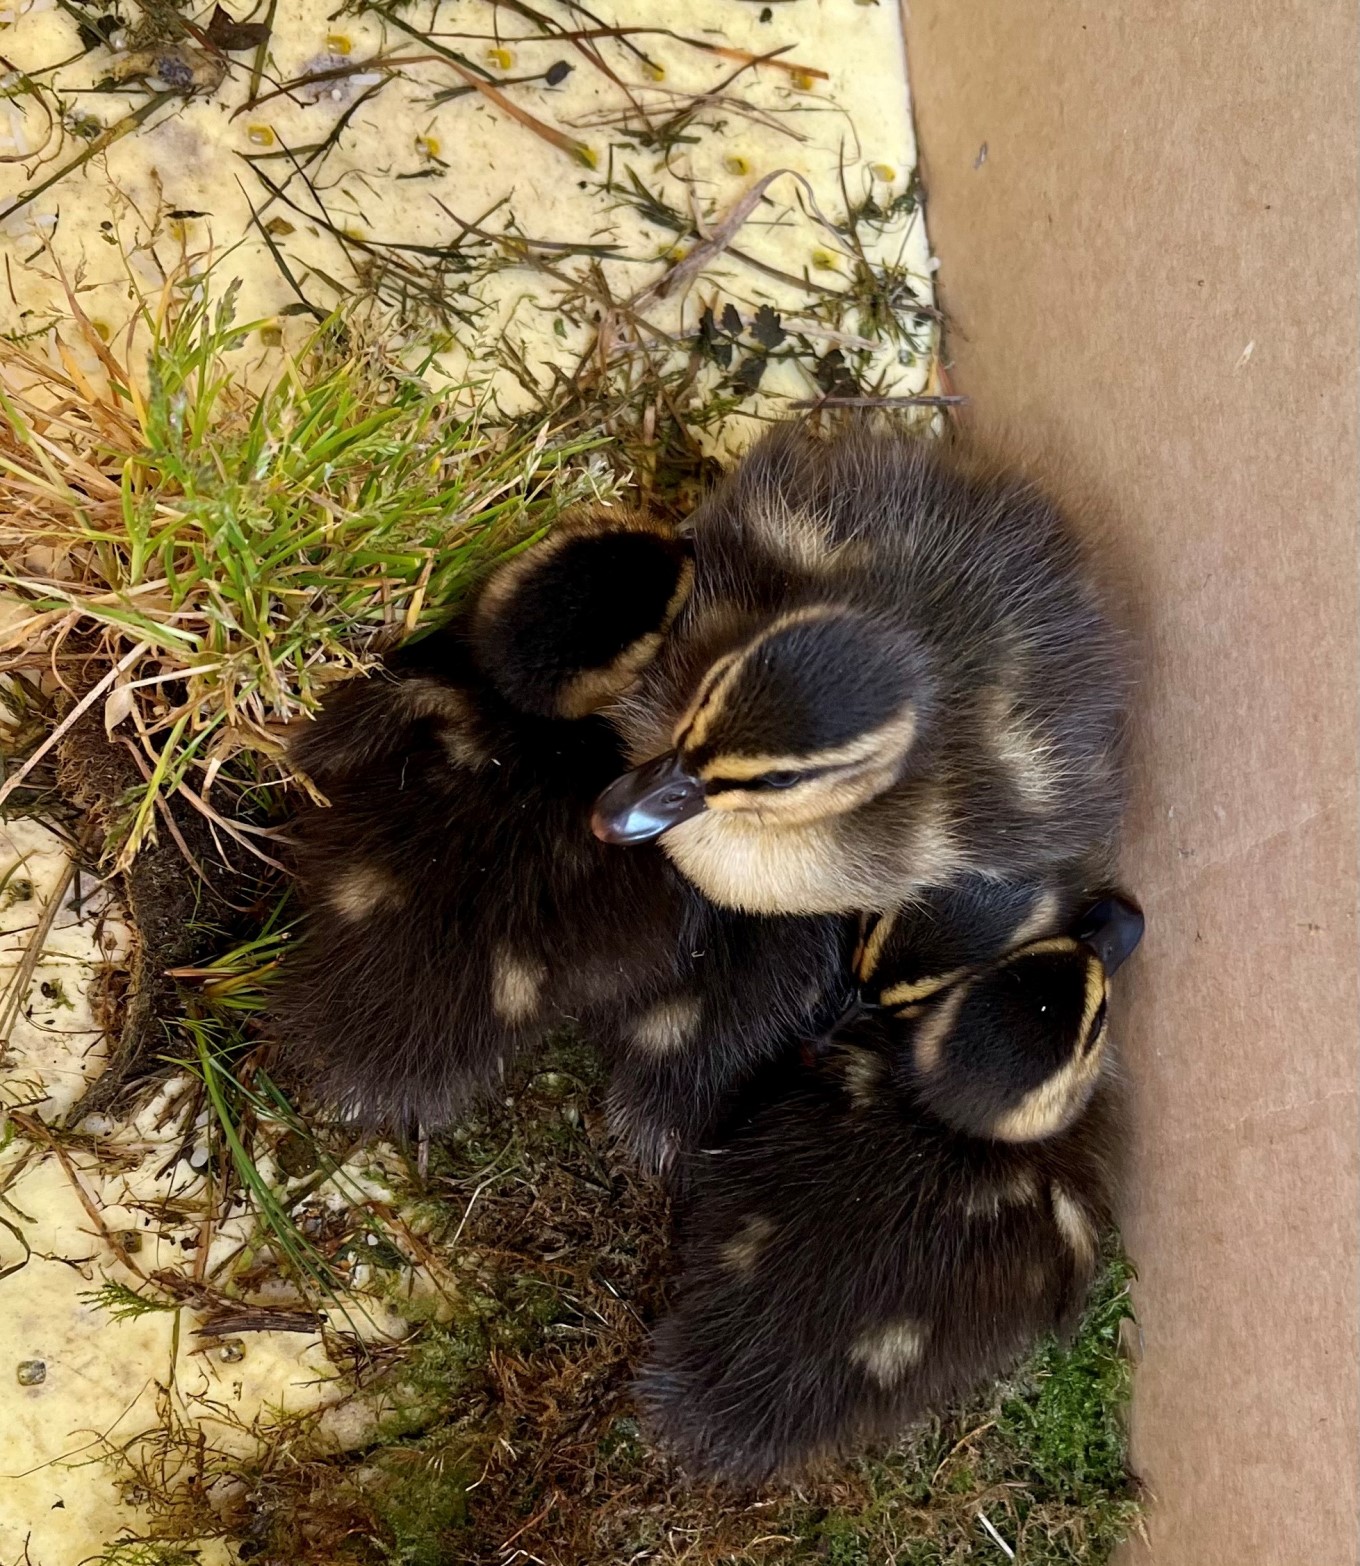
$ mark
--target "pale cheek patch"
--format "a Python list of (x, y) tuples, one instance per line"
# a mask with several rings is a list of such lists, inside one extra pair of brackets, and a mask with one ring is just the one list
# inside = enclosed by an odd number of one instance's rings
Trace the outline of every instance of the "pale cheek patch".
[(718, 904), (752, 913), (793, 913), (852, 912), (869, 905), (881, 888), (874, 873), (859, 873), (833, 829), (823, 823), (786, 831), (768, 830), (746, 815), (708, 810), (666, 832), (660, 844), (679, 871)]
[(1054, 1219), (1059, 1231), (1071, 1250), (1079, 1266), (1084, 1270), (1093, 1268), (1097, 1250), (1097, 1237), (1095, 1227), (1085, 1209), (1057, 1182), (1050, 1182), (1050, 1196)]
[(633, 1027), (632, 1036), (634, 1044), (652, 1053), (663, 1054), (679, 1051), (693, 1039), (698, 1027), (701, 1011), (701, 1001), (695, 996), (678, 996), (662, 1001), (645, 1012)]
[(928, 1337), (928, 1326), (914, 1318), (902, 1318), (885, 1326), (873, 1329), (857, 1339), (850, 1351), (850, 1358), (884, 1389), (899, 1385), (923, 1359)]
[(521, 1024), (531, 1019), (538, 1009), (541, 990), (546, 974), (546, 967), (541, 962), (517, 956), (502, 947), (494, 959), (491, 988), (493, 1009), (501, 1021), (510, 1024)]
[(774, 1235), (776, 1227), (771, 1219), (763, 1215), (755, 1214), (747, 1217), (736, 1234), (722, 1246), (722, 1257), (727, 1266), (740, 1275), (748, 1278), (754, 1275), (762, 1253)]
[(839, 1063), (843, 1084), (852, 1104), (858, 1109), (867, 1108), (876, 1101), (885, 1076), (886, 1064), (882, 1057), (871, 1051), (858, 1048), (846, 1048), (839, 1054)]
[(1045, 1082), (1025, 1096), (1016, 1106), (1000, 1115), (991, 1127), (991, 1135), (999, 1140), (1011, 1142), (1036, 1141), (1055, 1134), (1071, 1123), (1086, 1105), (1101, 1069), (1101, 1052), (1093, 1049), (1085, 1055), (1075, 1057)]
[(350, 922), (360, 922), (384, 907), (399, 907), (405, 900), (405, 889), (391, 873), (378, 867), (360, 865), (343, 872), (329, 890), (327, 898), (334, 911)]

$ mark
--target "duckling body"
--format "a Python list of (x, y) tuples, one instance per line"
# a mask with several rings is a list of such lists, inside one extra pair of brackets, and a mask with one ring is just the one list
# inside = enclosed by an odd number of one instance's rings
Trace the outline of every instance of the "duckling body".
[[(590, 802), (625, 765), (616, 731), (597, 710), (627, 686), (655, 652), (688, 587), (689, 557), (663, 530), (642, 519), (610, 515), (576, 522), (498, 571), (446, 627), (398, 652), (379, 675), (342, 686), (294, 749), (295, 760), (329, 802), (300, 812), (293, 826), (306, 919), (302, 938), (283, 966), (277, 1016), (286, 1045), (326, 1097), (366, 1124), (434, 1127), (451, 1121), (497, 1082), (510, 1057), (565, 1020), (578, 1022), (621, 1060), (617, 1116), (640, 1158), (654, 1168), (707, 1125), (732, 1072), (754, 1064), (790, 1026), (804, 1025), (844, 964), (845, 930), (838, 920), (741, 917), (713, 907), (654, 849), (622, 857), (590, 833)], [(676, 1074), (673, 1061), (692, 1056), (693, 1069)]]
[[(710, 1148), (693, 1156), (682, 1214), (683, 1268), (675, 1311), (659, 1326), (639, 1389), (651, 1428), (699, 1473), (745, 1481), (797, 1475), (817, 1463), (896, 1436), (914, 1419), (1013, 1365), (1040, 1334), (1072, 1325), (1096, 1272), (1101, 1232), (1111, 1219), (1122, 1121), (1104, 1071), (1106, 979), (1136, 942), (1142, 920), (1127, 903), (1105, 904), (1079, 926), (1085, 939), (1051, 936), (1005, 952), (1009, 935), (1033, 918), (1052, 888), (1010, 887), (991, 916), (976, 887), (867, 933), (858, 958), (866, 993), (878, 1008), (846, 1023), (812, 1056), (789, 1055), (757, 1077)], [(951, 913), (963, 917), (962, 933), (940, 935)]]
[(620, 843), (656, 841), (694, 884), (722, 905), (762, 912), (845, 912), (888, 908), (968, 874), (1012, 882), (1076, 867), (1090, 885), (1106, 876), (1122, 803), (1120, 736), (1128, 681), (1126, 657), (1067, 522), (1043, 496), (1013, 476), (992, 473), (954, 444), (860, 428), (823, 441), (804, 427), (786, 425), (759, 444), (686, 524), (695, 548), (696, 586), (665, 647), (614, 715), (638, 769), (608, 789), (597, 805), (596, 830)]

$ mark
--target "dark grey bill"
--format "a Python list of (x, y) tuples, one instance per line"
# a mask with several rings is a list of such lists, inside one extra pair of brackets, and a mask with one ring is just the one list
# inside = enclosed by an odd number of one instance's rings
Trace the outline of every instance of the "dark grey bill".
[(651, 842), (676, 825), (705, 809), (704, 783), (682, 767), (674, 753), (658, 758), (622, 776), (604, 790), (595, 801), (591, 824), (595, 836), (606, 843), (633, 845)]
[(1103, 899), (1090, 908), (1079, 923), (1074, 935), (1097, 953), (1107, 973), (1112, 975), (1129, 957), (1141, 941), (1145, 924), (1141, 909), (1129, 899), (1115, 894)]

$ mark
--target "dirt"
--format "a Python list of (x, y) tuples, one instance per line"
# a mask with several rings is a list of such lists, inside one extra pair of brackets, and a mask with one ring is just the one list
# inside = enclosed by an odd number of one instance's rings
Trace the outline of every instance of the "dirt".
[[(165, 1043), (164, 1019), (178, 1015), (182, 1005), (172, 970), (200, 963), (221, 950), (225, 942), (259, 922), (250, 904), (260, 895), (258, 882), (223, 863), (206, 820), (176, 795), (166, 806), (185, 847), (177, 843), (163, 822), (119, 879), (135, 936), (126, 983), (116, 1001), (109, 1034), (113, 1042), (108, 1067), (73, 1112), (72, 1121), (112, 1105), (125, 1087), (157, 1069)], [(99, 711), (92, 711), (72, 726), (58, 746), (56, 776), (59, 793), (83, 818), (82, 840), (96, 861), (117, 834), (127, 800), (143, 779), (127, 746), (106, 736)], [(200, 874), (185, 856), (184, 848), (211, 874)]]

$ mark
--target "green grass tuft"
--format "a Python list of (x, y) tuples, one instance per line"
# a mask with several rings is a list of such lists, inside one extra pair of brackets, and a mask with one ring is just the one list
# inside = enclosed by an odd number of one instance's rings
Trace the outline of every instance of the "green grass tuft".
[(323, 326), (298, 356), (282, 356), (272, 379), (251, 390), (242, 349), (256, 324), (236, 321), (234, 285), (214, 304), (202, 277), (168, 287), (157, 309), (145, 304), (119, 356), (72, 305), (91, 362), (87, 372), (69, 355), (67, 377), (13, 345), (0, 345), (0, 499), (6, 560), (52, 557), (61, 568), (6, 567), (0, 579), (30, 607), (26, 652), (36, 664), (74, 632), (99, 642), (106, 669), (105, 721), (137, 738), (148, 782), (127, 823), (120, 862), (127, 864), (155, 823), (155, 800), (244, 750), (278, 760), (282, 728), (313, 710), (334, 678), (373, 663), (386, 646), (448, 609), (485, 566), (537, 536), (569, 505), (613, 493), (592, 433), (558, 440), (548, 419), (517, 430), (493, 429), (474, 385), (435, 389), (338, 319)]

